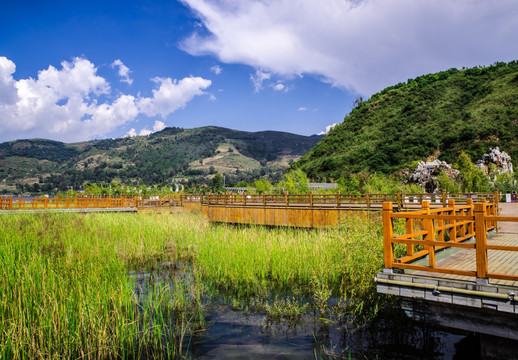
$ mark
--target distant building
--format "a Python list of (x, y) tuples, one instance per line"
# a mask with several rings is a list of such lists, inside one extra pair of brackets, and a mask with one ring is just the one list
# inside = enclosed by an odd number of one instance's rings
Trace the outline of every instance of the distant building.
[(323, 189), (325, 190), (337, 188), (339, 184), (335, 183), (308, 183), (310, 190), (314, 190)]
[(243, 194), (244, 193), (248, 190), (255, 190), (255, 188), (239, 187), (225, 187), (226, 190), (233, 193)]

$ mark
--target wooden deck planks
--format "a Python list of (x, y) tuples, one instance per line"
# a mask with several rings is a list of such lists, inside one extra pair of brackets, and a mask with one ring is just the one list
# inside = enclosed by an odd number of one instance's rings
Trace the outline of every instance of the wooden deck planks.
[[(488, 265), (490, 273), (514, 274), (518, 274), (518, 252), (495, 250), (488, 250)], [(474, 249), (462, 249), (448, 255), (448, 250), (445, 250), (445, 256), (437, 260), (436, 265), (438, 267), (450, 268), (454, 269), (476, 271), (476, 255)], [(518, 234), (505, 233), (507, 234), (496, 234), (488, 236), (488, 244), (514, 246), (518, 246)], [(443, 279), (448, 279), (464, 281), (474, 281), (473, 277), (458, 275), (447, 274), (422, 271), (407, 271), (406, 272), (419, 276), (425, 276)], [(489, 284), (496, 284), (506, 286), (518, 286), (518, 281), (503, 280), (497, 279), (489, 279)]]

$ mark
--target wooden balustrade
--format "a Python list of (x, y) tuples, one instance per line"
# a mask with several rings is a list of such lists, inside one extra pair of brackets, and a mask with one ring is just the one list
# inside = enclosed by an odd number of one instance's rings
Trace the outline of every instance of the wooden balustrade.
[[(518, 217), (504, 217), (498, 216), (498, 197), (494, 195), (491, 202), (486, 202), (487, 196), (478, 196), (479, 202), (474, 204), (475, 197), (464, 198), (465, 204), (458, 205), (454, 196), (448, 198), (446, 207), (431, 210), (429, 201), (422, 201), (422, 210), (409, 212), (393, 212), (393, 202), (383, 202), (384, 252), (384, 266), (388, 271), (396, 268), (476, 277), (481, 283), (490, 279), (497, 279), (518, 281), (518, 274), (503, 274), (489, 271), (487, 250), (512, 251), (518, 251), (518, 246), (499, 245), (488, 243), (487, 232), (496, 229), (499, 221), (507, 221), (518, 222)], [(447, 248), (457, 248), (474, 249), (476, 269), (464, 269), (437, 267), (436, 262), (436, 252)], [(406, 245), (406, 254), (395, 259), (394, 246), (399, 243)], [(428, 265), (416, 264), (415, 260), (428, 256)], [(401, 219), (405, 222), (404, 231), (402, 224), (394, 224), (395, 219)], [(398, 231), (404, 233), (394, 235)]]
[(204, 197), (203, 203), (210, 206), (249, 206), (274, 207), (278, 206), (291, 207), (330, 207), (334, 208), (349, 207), (365, 207), (369, 209), (376, 208), (381, 210), (383, 202), (392, 202), (397, 204), (397, 210), (412, 210), (420, 207), (422, 201), (429, 201), (432, 205), (446, 207), (449, 200), (454, 200), (459, 204), (467, 204), (468, 201), (477, 202), (488, 200), (492, 202), (498, 195), (497, 191), (493, 193), (451, 194), (446, 192), (435, 194), (404, 194), (400, 192), (393, 194), (373, 194), (369, 193), (361, 194), (343, 194), (339, 193), (333, 194), (291, 194), (287, 193), (283, 194), (236, 194), (232, 193), (222, 194), (209, 194)]
[(170, 195), (166, 196), (153, 197), (146, 199), (139, 196), (133, 197), (120, 196), (114, 197), (110, 196), (104, 197), (94, 197), (90, 196), (78, 197), (34, 197), (8, 196), (0, 197), (0, 210), (56, 209), (79, 208), (135, 208), (145, 206), (164, 207), (183, 206), (190, 203), (199, 204), (203, 201), (203, 195)]
[(466, 203), (470, 198), (474, 201), (492, 200), (499, 195), (494, 193), (454, 194), (405, 194), (401, 193), (391, 194), (311, 194), (235, 194), (231, 193), (225, 194), (193, 195), (172, 195), (156, 197), (145, 199), (141, 197), (62, 197), (34, 197), (8, 196), (0, 197), (0, 209), (8, 210), (21, 209), (83, 208), (133, 207), (150, 206), (162, 207), (167, 206), (182, 206), (186, 203), (229, 206), (296, 207), (350, 208), (357, 207), (365, 207), (369, 209), (382, 209), (382, 203), (388, 201), (397, 204), (397, 210), (410, 210), (418, 208), (423, 200), (429, 200), (434, 207), (441, 203), (445, 207), (448, 200), (454, 200), (458, 203)]

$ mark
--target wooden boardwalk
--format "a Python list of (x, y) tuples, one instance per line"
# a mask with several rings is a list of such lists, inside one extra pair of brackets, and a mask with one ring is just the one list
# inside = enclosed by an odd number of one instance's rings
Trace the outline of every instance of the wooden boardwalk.
[(320, 228), (335, 226), (344, 223), (352, 215), (356, 216), (380, 218), (384, 202), (393, 201), (393, 211), (410, 211), (421, 210), (421, 200), (428, 200), (431, 208), (442, 208), (450, 201), (454, 200), (461, 204), (469, 202), (491, 201), (499, 195), (496, 193), (452, 194), (444, 192), (436, 194), (405, 194), (401, 193), (387, 194), (311, 194), (264, 194), (258, 195), (236, 194), (208, 195), (204, 197), (202, 205), (202, 212), (211, 222), (275, 226), (288, 226), (297, 227)]
[[(377, 292), (401, 296), (409, 305), (410, 309), (422, 308), (429, 309), (426, 316), (439, 324), (469, 331), (518, 340), (518, 329), (514, 325), (518, 319), (518, 286), (518, 204), (498, 204), (494, 203), (458, 206), (452, 201), (447, 208), (431, 210), (424, 202), (422, 211), (403, 213), (391, 213), (392, 204), (384, 204), (384, 271), (376, 274)], [(406, 244), (406, 254), (401, 254), (402, 247), (398, 244)], [(406, 226), (394, 225), (403, 220)]]
[[(436, 262), (436, 266), (442, 268), (450, 268), (456, 270), (466, 270), (476, 272), (476, 249), (469, 249), (449, 248), (441, 252), (437, 253)], [(518, 251), (487, 250), (488, 262), (488, 272), (510, 275), (514, 275), (518, 274)], [(500, 233), (493, 232), (488, 235), (487, 242), (491, 245), (498, 245), (518, 247), (518, 234)], [(404, 273), (419, 276), (426, 276), (431, 278), (446, 279), (471, 282), (476, 282), (476, 276), (467, 276), (443, 273), (433, 273), (425, 271), (418, 271), (408, 270)], [(489, 279), (488, 284), (518, 287), (518, 281), (513, 280), (493, 279)], [(417, 265), (425, 265), (429, 262), (426, 258), (411, 262)], [(475, 240), (470, 240), (465, 242), (474, 244)]]

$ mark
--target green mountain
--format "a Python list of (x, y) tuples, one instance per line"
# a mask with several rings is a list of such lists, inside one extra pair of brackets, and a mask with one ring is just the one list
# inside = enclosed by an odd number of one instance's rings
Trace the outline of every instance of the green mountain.
[(321, 136), (304, 136), (274, 131), (246, 132), (217, 127), (204, 127), (193, 129), (168, 128), (156, 133), (146, 136), (100, 140), (69, 144), (49, 140), (35, 139), (0, 143), (0, 186), (7, 191), (40, 191), (65, 190), (70, 187), (77, 189), (82, 188), (85, 182), (109, 182), (115, 179), (128, 184), (147, 184), (179, 182), (189, 185), (197, 185), (206, 182), (208, 177), (217, 172), (225, 174), (228, 182), (248, 181), (265, 175), (277, 181), (292, 161), (296, 160), (321, 140)]
[(313, 179), (337, 178), (351, 173), (366, 172), (394, 173), (408, 167), (413, 161), (425, 159), (431, 155), (451, 163), (456, 161), (460, 151), (465, 150), (474, 160), (478, 159), (492, 147), (497, 146), (510, 154), (513, 159), (518, 159), (518, 61), (507, 63), (496, 63), (492, 66), (463, 69), (452, 69), (434, 74), (424, 75), (387, 88), (376, 94), (366, 101), (360, 101), (343, 122), (330, 131), (318, 144), (293, 165), (303, 170)]

